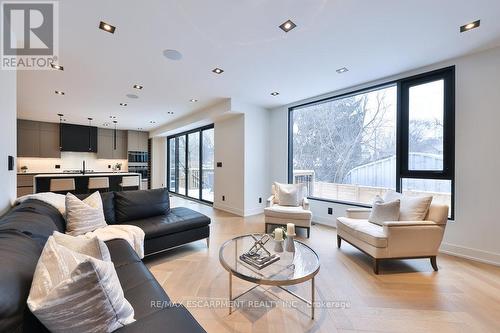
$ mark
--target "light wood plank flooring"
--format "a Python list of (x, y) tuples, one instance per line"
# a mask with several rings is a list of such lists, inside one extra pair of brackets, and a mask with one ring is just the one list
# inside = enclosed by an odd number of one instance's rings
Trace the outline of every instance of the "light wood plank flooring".
[[(259, 288), (244, 296), (244, 301), (253, 302), (253, 307), (242, 306), (229, 316), (226, 305), (199, 308), (188, 305), (189, 310), (208, 332), (419, 332), (500, 332), (500, 268), (445, 255), (438, 255), (439, 272), (433, 272), (428, 260), (412, 260), (385, 262), (381, 263), (381, 275), (373, 275), (371, 262), (369, 258), (344, 242), (340, 251), (336, 247), (336, 233), (334, 228), (314, 225), (308, 240), (303, 233), (301, 239), (316, 250), (321, 259), (321, 269), (316, 278), (316, 301), (329, 302), (334, 306), (341, 306), (343, 301), (347, 306), (316, 309), (316, 320), (310, 320), (308, 307), (286, 308), (281, 304), (271, 307), (261, 307), (262, 301), (276, 301), (274, 294), (287, 301), (292, 299), (286, 293), (274, 288), (268, 294)], [(172, 206), (186, 206), (212, 217), (210, 249), (207, 249), (205, 241), (199, 241), (144, 260), (173, 301), (193, 306), (193, 301), (226, 301), (228, 296), (228, 273), (221, 267), (218, 257), (219, 247), (224, 241), (241, 234), (263, 231), (264, 219), (262, 215), (243, 218), (213, 209), (207, 206), (178, 198), (172, 198)], [(295, 292), (309, 299), (311, 286), (307, 283), (292, 288)], [(233, 285), (236, 295), (253, 285), (234, 278)]]

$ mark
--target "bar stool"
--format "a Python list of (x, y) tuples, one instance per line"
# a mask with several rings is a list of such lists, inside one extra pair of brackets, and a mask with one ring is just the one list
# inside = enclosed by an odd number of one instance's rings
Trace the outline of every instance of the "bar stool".
[(107, 177), (92, 177), (94, 178), (89, 178), (88, 185), (88, 190), (89, 194), (92, 190), (103, 190), (103, 192), (108, 192), (109, 190), (109, 178)]
[(54, 179), (50, 179), (50, 192), (54, 192), (57, 193), (61, 192), (65, 193), (75, 191), (75, 179), (73, 178), (52, 178)]
[(140, 188), (140, 177), (138, 176), (125, 176), (123, 177), (122, 178), (122, 182), (118, 185), (120, 185), (123, 191), (125, 188), (134, 187)]

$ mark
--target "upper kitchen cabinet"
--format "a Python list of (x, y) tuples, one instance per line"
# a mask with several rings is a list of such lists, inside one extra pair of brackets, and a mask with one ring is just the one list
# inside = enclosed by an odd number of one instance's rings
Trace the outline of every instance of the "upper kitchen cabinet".
[(50, 123), (22, 120), (17, 120), (17, 157), (31, 157), (54, 158), (60, 158), (59, 124), (55, 123)]
[(98, 142), (97, 127), (86, 126), (82, 125), (66, 124), (62, 124), (61, 133), (62, 151), (79, 152), (92, 152), (96, 153), (97, 151)]
[(123, 131), (119, 130), (116, 131), (116, 139), (115, 136), (114, 130), (106, 129), (98, 128), (98, 144), (97, 155), (98, 159), (127, 159), (127, 131)]
[(148, 150), (148, 144), (149, 134), (148, 132), (136, 131), (128, 131), (128, 151), (147, 152)]

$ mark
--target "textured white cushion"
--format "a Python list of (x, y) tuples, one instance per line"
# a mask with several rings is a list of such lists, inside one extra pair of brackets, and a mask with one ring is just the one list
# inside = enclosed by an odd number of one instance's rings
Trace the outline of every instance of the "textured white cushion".
[(274, 184), (276, 195), (275, 193), (276, 203), (282, 206), (299, 206), (302, 204), (303, 194), (303, 184), (284, 184), (275, 182)]
[(27, 303), (33, 314), (52, 332), (111, 332), (134, 321), (134, 311), (130, 304), (125, 298), (112, 261), (103, 261), (90, 256), (78, 253), (58, 244), (52, 235), (47, 241), (36, 267), (30, 292)]
[(423, 221), (427, 214), (432, 201), (433, 196), (413, 197), (404, 196), (401, 200), (400, 214), (399, 221)]
[(104, 215), (102, 201), (99, 192), (96, 192), (91, 195), (82, 201), (69, 192), (66, 196), (66, 233), (71, 235), (76, 236), (90, 232), (102, 227), (107, 226)]
[(432, 201), (432, 196), (423, 196), (415, 197), (405, 196), (400, 193), (393, 191), (388, 191), (384, 196), (383, 200), (387, 202), (388, 201), (393, 201), (397, 199), (401, 200), (400, 208), (400, 212), (399, 221), (420, 221), (424, 220), (427, 214)]
[(385, 202), (381, 197), (377, 195), (373, 203), (371, 212), (369, 216), (368, 221), (382, 226), (383, 222), (390, 221), (398, 221), (400, 213), (400, 200), (398, 199), (389, 202)]
[(304, 209), (300, 206), (288, 206), (274, 205), (271, 207), (267, 207), (264, 212), (266, 216), (294, 220), (296, 219), (309, 220), (312, 218), (312, 212)]
[(53, 234), (54, 239), (58, 244), (78, 253), (93, 257), (100, 260), (107, 261), (111, 261), (110, 253), (106, 245), (103, 241), (99, 239), (95, 236), (91, 238), (76, 237), (74, 236), (68, 235), (55, 231)]

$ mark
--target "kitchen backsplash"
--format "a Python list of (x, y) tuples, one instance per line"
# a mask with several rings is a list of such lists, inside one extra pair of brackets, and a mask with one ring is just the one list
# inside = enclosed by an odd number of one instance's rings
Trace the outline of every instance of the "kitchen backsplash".
[[(41, 173), (62, 172), (65, 170), (81, 170), (83, 161), (85, 160), (87, 170), (93, 170), (99, 172), (111, 172), (114, 165), (118, 163), (122, 164), (121, 171), (128, 171), (128, 160), (115, 160), (97, 159), (97, 154), (93, 153), (61, 152), (61, 158), (17, 158), (17, 168), (18, 172), (21, 172), (21, 166), (27, 166), (28, 168), (27, 173)], [(60, 169), (56, 169), (56, 165), (60, 165)], [(111, 165), (111, 169), (107, 167)]]

